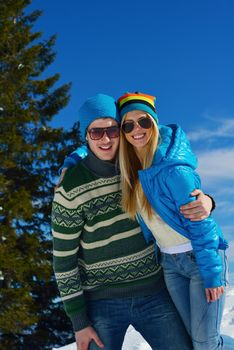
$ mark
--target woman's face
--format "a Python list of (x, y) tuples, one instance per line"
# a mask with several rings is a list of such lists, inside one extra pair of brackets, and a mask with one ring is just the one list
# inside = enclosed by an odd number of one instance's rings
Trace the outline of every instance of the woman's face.
[[(134, 111), (128, 112), (124, 120), (123, 124), (127, 123), (131, 123), (133, 122), (134, 127), (132, 131), (128, 133), (123, 132), (124, 136), (128, 142), (134, 146), (136, 148), (143, 148), (149, 141), (152, 135), (153, 128), (153, 124), (151, 121), (151, 126), (148, 128), (141, 127), (138, 122), (141, 118), (147, 118), (151, 120), (149, 116), (143, 111), (140, 111), (136, 110)], [(148, 122), (144, 123), (149, 126), (150, 122), (146, 123)]]

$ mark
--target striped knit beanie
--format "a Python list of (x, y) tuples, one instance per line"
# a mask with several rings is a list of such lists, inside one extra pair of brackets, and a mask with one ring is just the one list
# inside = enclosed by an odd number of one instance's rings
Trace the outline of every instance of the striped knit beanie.
[(134, 110), (138, 110), (143, 111), (151, 115), (155, 120), (158, 124), (158, 120), (154, 101), (156, 100), (156, 97), (138, 92), (134, 92), (136, 93), (126, 93), (118, 99), (118, 106), (120, 117), (121, 120), (126, 113)]
[(118, 122), (119, 124), (119, 117), (117, 109), (116, 103), (113, 97), (103, 94), (100, 93), (96, 95), (87, 99), (78, 111), (78, 118), (80, 123), (80, 127), (81, 135), (85, 138), (88, 126), (96, 119), (101, 118), (112, 118)]

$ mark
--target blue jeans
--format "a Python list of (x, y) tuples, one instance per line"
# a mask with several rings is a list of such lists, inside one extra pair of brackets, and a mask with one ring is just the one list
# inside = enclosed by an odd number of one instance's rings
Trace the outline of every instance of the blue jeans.
[[(195, 350), (216, 350), (227, 349), (223, 345), (223, 340), (220, 334), (220, 327), (224, 304), (224, 294), (215, 302), (208, 303), (206, 299), (204, 286), (196, 263), (194, 254), (191, 250), (190, 252), (175, 254), (161, 254), (161, 262), (164, 272), (164, 276), (168, 290), (184, 323), (186, 328), (192, 339), (193, 345)], [(224, 285), (226, 284), (224, 280)]]
[[(131, 324), (144, 338), (152, 348), (154, 350), (193, 350), (191, 341), (177, 312), (167, 290), (165, 288), (153, 296), (115, 299), (109, 299), (92, 301), (88, 301), (87, 305), (88, 313), (94, 327), (105, 346), (104, 350), (121, 350), (127, 328)], [(93, 341), (89, 347), (89, 350), (100, 350)]]

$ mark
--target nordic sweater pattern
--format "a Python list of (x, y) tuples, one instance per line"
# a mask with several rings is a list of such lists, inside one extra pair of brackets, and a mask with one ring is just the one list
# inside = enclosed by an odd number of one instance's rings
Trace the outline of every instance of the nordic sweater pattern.
[(54, 269), (58, 286), (67, 314), (71, 319), (75, 330), (85, 328), (89, 323), (85, 308), (86, 304), (86, 298), (96, 299), (129, 296), (156, 294), (158, 286), (162, 285), (160, 267), (156, 264), (153, 244), (146, 244), (137, 222), (131, 220), (127, 214), (122, 212), (121, 203), (120, 176), (116, 175), (109, 177), (100, 177), (90, 171), (81, 160), (78, 165), (68, 170), (61, 185), (56, 191), (52, 208), (52, 227), (54, 250)]

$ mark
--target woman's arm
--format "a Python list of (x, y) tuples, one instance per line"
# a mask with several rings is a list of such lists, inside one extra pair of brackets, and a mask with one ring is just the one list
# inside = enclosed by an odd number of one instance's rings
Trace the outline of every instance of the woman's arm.
[(62, 166), (60, 167), (58, 172), (60, 176), (57, 185), (55, 186), (55, 190), (58, 188), (63, 180), (63, 179), (68, 168), (75, 166), (78, 163), (87, 156), (88, 152), (88, 150), (87, 146), (83, 145), (84, 146), (79, 147), (73, 152), (66, 157)]
[(165, 180), (165, 184), (174, 203), (178, 214), (185, 230), (187, 231), (193, 247), (199, 269), (204, 282), (205, 288), (214, 288), (222, 286), (221, 276), (222, 268), (222, 263), (218, 251), (222, 237), (222, 233), (220, 228), (211, 216), (203, 220), (197, 221), (192, 221), (183, 216), (180, 211), (180, 207), (186, 203), (191, 202), (194, 200), (189, 194), (196, 188), (200, 188), (200, 179), (197, 173), (187, 166), (178, 166), (171, 169)]
[(65, 158), (63, 165), (60, 167), (59, 171), (59, 175), (61, 174), (63, 169), (66, 169), (71, 167), (77, 164), (78, 162), (86, 157), (88, 153), (88, 149), (86, 145), (82, 145), (84, 146), (79, 147)]

